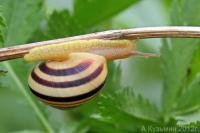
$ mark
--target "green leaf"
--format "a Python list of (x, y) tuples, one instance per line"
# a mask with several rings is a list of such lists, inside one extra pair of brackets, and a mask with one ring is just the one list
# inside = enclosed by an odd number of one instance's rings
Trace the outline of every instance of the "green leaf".
[[(120, 82), (121, 80), (121, 71), (119, 66), (112, 65), (112, 68), (110, 65), (109, 69), (110, 68), (108, 80), (103, 93), (98, 99), (96, 102), (97, 106), (97, 111), (90, 116), (95, 119), (108, 123), (112, 124), (125, 130), (126, 131), (136, 131), (134, 130), (136, 129), (140, 129), (142, 125), (153, 125), (158, 124), (159, 118), (160, 117), (159, 112), (156, 107), (148, 102), (148, 100), (144, 99), (141, 95), (137, 96), (133, 93), (133, 89), (129, 88), (123, 88)], [(131, 127), (135, 126), (135, 129)]]
[[(34, 1), (25, 0), (22, 2), (19, 0), (0, 0), (0, 1), (4, 8), (3, 12), (3, 16), (5, 17), (6, 26), (7, 26), (4, 30), (5, 36), (5, 40), (4, 44), (8, 45), (7, 46), (15, 44), (25, 43), (29, 40), (33, 33), (41, 22), (41, 18), (43, 13), (43, 2), (42, 0), (38, 0)], [(19, 60), (9, 62), (5, 62), (1, 63), (1, 65), (4, 69), (8, 71), (8, 73), (6, 77), (1, 79), (1, 84), (7, 83), (6, 86), (11, 89), (15, 90), (18, 89), (24, 96), (27, 101), (27, 102), (38, 117), (45, 129), (49, 132), (53, 132), (52, 128), (49, 124), (45, 116), (36, 103), (32, 98), (27, 90), (27, 76), (29, 68), (27, 67), (25, 62), (19, 59)], [(13, 81), (9, 84), (8, 81)]]
[(104, 102), (106, 102), (110, 104), (116, 108), (133, 116), (143, 119), (155, 122), (158, 122), (160, 119), (160, 113), (156, 106), (149, 102), (149, 100), (145, 98), (141, 95), (134, 94), (134, 89), (126, 87), (123, 86), (120, 81), (121, 81), (121, 70), (120, 65), (116, 66), (117, 65), (113, 65), (111, 69), (111, 65), (109, 69), (110, 71), (110, 76), (108, 81), (105, 87), (105, 89), (108, 88), (109, 90), (105, 92), (101, 99), (100, 103), (104, 104)]
[(114, 110), (109, 107), (111, 107), (116, 108), (123, 112), (138, 118), (151, 121), (154, 122), (158, 122), (160, 118), (160, 113), (155, 105), (151, 104), (148, 99), (145, 99), (142, 95), (138, 95), (134, 94), (134, 89), (126, 87), (124, 87), (121, 83), (121, 70), (120, 65), (116, 66), (117, 65), (110, 65), (109, 68), (109, 75), (108, 80), (105, 87), (105, 92), (104, 90), (103, 96), (101, 96), (98, 103), (101, 103), (102, 106), (107, 105), (108, 108), (104, 108), (104, 109), (109, 110)]
[[(36, 103), (32, 98), (30, 95), (30, 94), (27, 90), (28, 87), (24, 86), (26, 85), (22, 83), (27, 81), (27, 78), (26, 81), (21, 81), (21, 79), (19, 77), (20, 73), (16, 73), (14, 70), (12, 65), (8, 62), (3, 62), (1, 65), (6, 69), (8, 70), (9, 74), (7, 74), (7, 78), (3, 78), (1, 81), (1, 83), (4, 83), (5, 82), (7, 87), (14, 90), (17, 89), (21, 92), (27, 101), (27, 102), (33, 110), (34, 111), (46, 130), (49, 132), (53, 133), (53, 129), (52, 128), (49, 124), (46, 118), (43, 113), (40, 109)], [(8, 83), (8, 80), (10, 83), (10, 80), (12, 84)], [(16, 68), (15, 66), (14, 68)], [(22, 74), (21, 76), (23, 76)]]
[(140, 1), (141, 0), (75, 0), (74, 9), (74, 20), (75, 18), (77, 23), (78, 22), (80, 27), (87, 29), (95, 26), (108, 19), (109, 19), (118, 13), (126, 9), (132, 5), (133, 4)]
[(3, 37), (2, 29), (4, 28), (2, 28), (3, 26), (2, 27), (3, 19), (0, 15), (0, 44), (2, 44), (4, 40)]
[[(2, 7), (0, 4), (0, 45), (2, 46), (4, 41), (3, 32), (3, 28), (5, 27), (4, 20), (2, 16)], [(6, 76), (4, 75), (8, 72), (4, 70), (0, 70), (0, 76)]]
[(54, 38), (58, 38), (70, 36), (80, 34), (78, 33), (82, 32), (81, 28), (79, 27), (78, 26), (78, 25), (74, 19), (67, 10), (62, 10), (64, 11), (55, 11), (51, 14), (49, 20), (48, 18), (47, 26), (47, 30), (45, 32), (46, 37), (51, 39)]
[(173, 39), (171, 43), (172, 44), (167, 43), (163, 44), (162, 48), (161, 49), (161, 56), (162, 68), (164, 79), (163, 101), (164, 110), (167, 116), (177, 105), (177, 101), (179, 97), (185, 83), (185, 81), (184, 81), (186, 77), (188, 67), (189, 67), (196, 45), (197, 40), (184, 39), (184, 41), (179, 39)]
[(4, 20), (2, 16), (2, 6), (0, 4), (0, 44), (2, 44), (4, 40), (3, 35), (3, 28), (5, 27)]
[(199, 11), (200, 5), (200, 1), (196, 0), (174, 0), (172, 4), (172, 12), (171, 17), (172, 17), (171, 21), (172, 19), (172, 24), (175, 25), (200, 25), (200, 14), (199, 16), (200, 10)]
[[(116, 121), (120, 121), (119, 123), (119, 124), (126, 123), (124, 126), (128, 129), (132, 126), (128, 124), (129, 122), (133, 124), (133, 122), (135, 127), (141, 127), (143, 123), (144, 124), (148, 125), (149, 123), (150, 125), (154, 124), (159, 121), (159, 116), (160, 118), (159, 112), (156, 107), (149, 103), (149, 101), (145, 99), (140, 95), (138, 97), (134, 95), (131, 89), (121, 89), (123, 90), (119, 90), (115, 93), (113, 90), (113, 94), (109, 95), (103, 95), (100, 99), (98, 103), (98, 113), (97, 120), (100, 116), (101, 117), (100, 120), (101, 120), (113, 123)], [(128, 121), (121, 121), (119, 120), (124, 118)], [(125, 126), (126, 124), (127, 126), (127, 127)]]
[(5, 44), (7, 45), (11, 45), (24, 43), (28, 41), (32, 35), (33, 33), (39, 25), (43, 16), (43, 2), (40, 0), (36, 0), (32, 1), (28, 0), (24, 0), (23, 2), (20, 0), (0, 0), (0, 2), (4, 8), (3, 13), (4, 18), (5, 16), (5, 21), (7, 25), (7, 29), (5, 31)]
[(181, 115), (186, 114), (184, 113), (188, 113), (198, 110), (200, 107), (200, 89), (199, 91), (200, 87), (200, 73), (188, 86), (184, 91), (180, 98), (179, 97), (178, 105), (176, 109), (176, 114)]
[(171, 0), (164, 0), (162, 1), (164, 5), (168, 8), (170, 8), (171, 5), (173, 1)]
[(49, 17), (46, 21), (46, 25), (44, 27), (40, 27), (40, 29), (39, 29), (35, 32), (33, 37), (32, 38), (32, 39), (37, 41), (53, 39), (57, 38), (61, 38), (71, 36), (80, 34), (85, 32), (79, 25), (75, 20), (73, 16), (71, 15), (70, 14), (68, 10), (64, 10), (60, 11), (54, 11)]
[(122, 109), (126, 112), (133, 115), (134, 116), (138, 116), (136, 117), (141, 118), (143, 119), (152, 121), (157, 122), (160, 120), (160, 113), (157, 108), (156, 106), (149, 102), (149, 100), (145, 98), (141, 95), (138, 95), (134, 94), (133, 89), (127, 88), (119, 91), (122, 91), (120, 92), (116, 92), (119, 94), (117, 94), (115, 99), (120, 99), (120, 98), (122, 99), (118, 101), (118, 100), (113, 101), (116, 105), (117, 107)]
[[(200, 92), (199, 87), (200, 89), (199, 82), (199, 78), (200, 66), (199, 62), (200, 54), (200, 45), (199, 47), (200, 42), (198, 38), (198, 44), (196, 44), (198, 48), (195, 51), (193, 59), (191, 64), (187, 71), (188, 82), (189, 84), (185, 89), (181, 97), (180, 98), (176, 113), (181, 114), (190, 113), (188, 112), (196, 111), (200, 108), (199, 105), (198, 97), (200, 96)], [(184, 21), (186, 24), (187, 20), (189, 25), (190, 24), (199, 25), (200, 17), (199, 15), (197, 15), (200, 11), (196, 8), (200, 8), (200, 2), (198, 1), (193, 0), (189, 1), (179, 1), (182, 6), (182, 8), (187, 8), (191, 6), (192, 5), (194, 5), (194, 8), (190, 9), (184, 14), (182, 10), (183, 17), (181, 21)]]
[(136, 117), (125, 112), (124, 111), (117, 108), (116, 107), (109, 104), (106, 104), (104, 101), (102, 105), (99, 105), (98, 112), (91, 115), (92, 118), (102, 122), (108, 123), (120, 128), (121, 129), (122, 129), (126, 132), (134, 132), (138, 130), (143, 126), (153, 125), (157, 125), (158, 124), (151, 121), (146, 120)]
[(46, 28), (42, 28), (35, 33), (39, 36), (38, 37), (34, 37), (34, 39), (38, 40), (45, 40), (49, 39), (58, 38), (76, 35), (82, 34), (90, 32), (93, 27), (110, 18), (140, 0), (125, 0), (127, 1), (119, 0), (108, 0), (110, 1), (103, 0), (105, 1), (99, 0), (91, 0), (93, 1), (85, 0), (76, 0), (74, 4), (74, 13), (71, 15), (68, 10), (56, 11), (52, 13), (47, 21), (47, 25)]
[[(35, 113), (30, 106), (29, 106), (24, 98), (24, 96), (19, 92), (18, 88), (15, 83), (10, 76), (10, 72), (3, 77), (0, 77), (1, 80), (0, 85), (0, 103), (1, 107), (0, 114), (1, 119), (0, 120), (0, 132), (4, 133), (22, 130), (27, 129), (31, 129), (44, 130), (42, 125), (38, 120), (38, 119), (35, 114)], [(19, 120), (23, 118), (23, 121), (19, 121)]]
[[(194, 8), (193, 8), (188, 11), (184, 13), (187, 13), (183, 16), (186, 16), (184, 17), (185, 21), (187, 18), (187, 21), (194, 21), (195, 25), (200, 25), (199, 23), (200, 19), (200, 18), (199, 14), (200, 12), (198, 9), (200, 8), (200, 1), (193, 0), (189, 1), (184, 1), (185, 8), (187, 8), (191, 6), (192, 4)], [(199, 45), (200, 43), (198, 43), (198, 47), (196, 51), (195, 52), (193, 60), (189, 69), (188, 68), (189, 75), (188, 75), (189, 77), (190, 82), (192, 79), (196, 77), (196, 76), (200, 71), (200, 64), (199, 60), (200, 56), (200, 47)]]
[(189, 69), (188, 70), (188, 80), (190, 81), (194, 79), (194, 77), (195, 79), (197, 75), (200, 71), (200, 60), (199, 62), (200, 56), (200, 48), (199, 43), (198, 45), (197, 43), (198, 47), (195, 52), (192, 62)]
[[(177, 106), (180, 95), (181, 96), (182, 92), (187, 84), (188, 73), (187, 72), (193, 57), (193, 55), (197, 47), (200, 40), (198, 39), (172, 39), (170, 40), (165, 42), (162, 47), (161, 50), (162, 68), (164, 79), (163, 101), (163, 109), (165, 117), (167, 120), (172, 114), (173, 110), (175, 110)], [(189, 5), (200, 5), (194, 0), (189, 1), (185, 0), (176, 0), (173, 2), (171, 18), (172, 24), (173, 25), (194, 25), (198, 24), (197, 21), (200, 20), (200, 16), (196, 16), (194, 12), (198, 12), (198, 8), (185, 8)]]

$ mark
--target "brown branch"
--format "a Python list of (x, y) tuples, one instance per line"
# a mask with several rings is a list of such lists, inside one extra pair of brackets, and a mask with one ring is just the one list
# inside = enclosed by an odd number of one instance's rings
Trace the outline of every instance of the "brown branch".
[(25, 54), (29, 52), (29, 50), (35, 47), (52, 44), (54, 44), (66, 42), (74, 40), (93, 39), (111, 39), (109, 40), (118, 39), (136, 39), (155, 38), (163, 38), (170, 37), (189, 38), (200, 38), (200, 27), (192, 27), (174, 26), (168, 27), (151, 27), (137, 28), (129, 29), (117, 30), (113, 30), (95, 33), (71, 37), (64, 38), (46, 41), (20, 45), (12, 47), (5, 48), (1, 48), (0, 51), (0, 61), (6, 60), (23, 57), (24, 55)]

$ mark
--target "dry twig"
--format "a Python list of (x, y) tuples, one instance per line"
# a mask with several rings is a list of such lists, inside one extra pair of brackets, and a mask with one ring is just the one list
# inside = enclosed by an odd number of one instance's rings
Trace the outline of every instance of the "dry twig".
[(111, 39), (109, 40), (118, 39), (136, 39), (155, 38), (163, 38), (170, 37), (189, 38), (199, 38), (200, 36), (200, 27), (194, 27), (174, 26), (169, 26), (167, 27), (151, 27), (137, 28), (129, 29), (117, 30), (113, 30), (95, 33), (71, 37), (64, 38), (46, 41), (27, 44), (19, 45), (13, 47), (3, 48), (0, 49), (0, 61), (1, 61), (18, 58), (25, 56), (23, 55), (29, 52), (29, 50), (35, 47), (46, 45), (61, 43), (75, 40), (92, 39)]

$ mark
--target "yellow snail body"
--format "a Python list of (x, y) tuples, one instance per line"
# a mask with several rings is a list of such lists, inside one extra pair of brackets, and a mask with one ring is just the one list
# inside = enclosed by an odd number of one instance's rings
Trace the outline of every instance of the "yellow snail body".
[(106, 40), (94, 39), (92, 40), (82, 40), (44, 46), (31, 49), (28, 54), (24, 55), (24, 59), (28, 61), (43, 61), (36, 66), (32, 71), (30, 75), (28, 80), (28, 84), (33, 94), (39, 98), (43, 102), (55, 107), (60, 108), (64, 108), (77, 106), (82, 104), (92, 98), (100, 91), (104, 84), (106, 79), (107, 73), (107, 60), (112, 60), (126, 58), (132, 55), (143, 56), (148, 56), (141, 53), (135, 52), (137, 53), (132, 52), (136, 49), (135, 43), (129, 40)]
[(97, 39), (93, 39), (91, 40), (80, 40), (68, 42), (58, 44), (46, 45), (48, 46), (37, 47), (30, 50), (29, 54), (24, 55), (24, 59), (28, 61), (49, 60), (58, 60), (56, 61), (62, 60), (66, 60), (68, 57), (69, 53), (80, 52), (84, 52), (91, 53), (103, 56), (108, 60), (111, 60), (125, 58), (131, 55), (130, 52), (136, 49), (136, 44), (129, 40), (107, 40)]

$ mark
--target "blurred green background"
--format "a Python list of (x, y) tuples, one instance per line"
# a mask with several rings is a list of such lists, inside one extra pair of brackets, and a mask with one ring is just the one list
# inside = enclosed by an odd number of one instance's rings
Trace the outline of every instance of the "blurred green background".
[[(22, 59), (17, 59), (0, 63), (0, 70), (9, 71), (6, 73), (2, 72), (0, 78), (0, 133), (41, 133), (45, 132), (72, 133), (129, 133), (158, 132), (160, 131), (147, 130), (149, 126), (162, 129), (166, 127), (173, 127), (177, 129), (176, 131), (167, 130), (166, 132), (182, 132), (181, 126), (187, 127), (187, 133), (194, 127), (199, 127), (200, 114), (199, 110), (200, 106), (200, 87), (199, 83), (200, 79), (199, 75), (200, 67), (200, 52), (199, 39), (146, 39), (137, 41), (139, 50), (147, 52), (160, 53), (162, 58), (141, 59), (143, 58), (131, 58), (109, 63), (109, 73), (108, 80), (101, 94), (96, 98), (82, 106), (76, 108), (65, 110), (59, 110), (45, 105), (37, 100), (30, 92), (27, 86), (27, 77), (35, 63), (30, 63), (26, 62)], [(198, 26), (200, 23), (200, 1), (196, 0), (44, 0), (0, 0), (0, 41), (1, 47), (5, 47), (34, 42), (71, 36), (106, 30), (153, 26), (180, 25)]]

